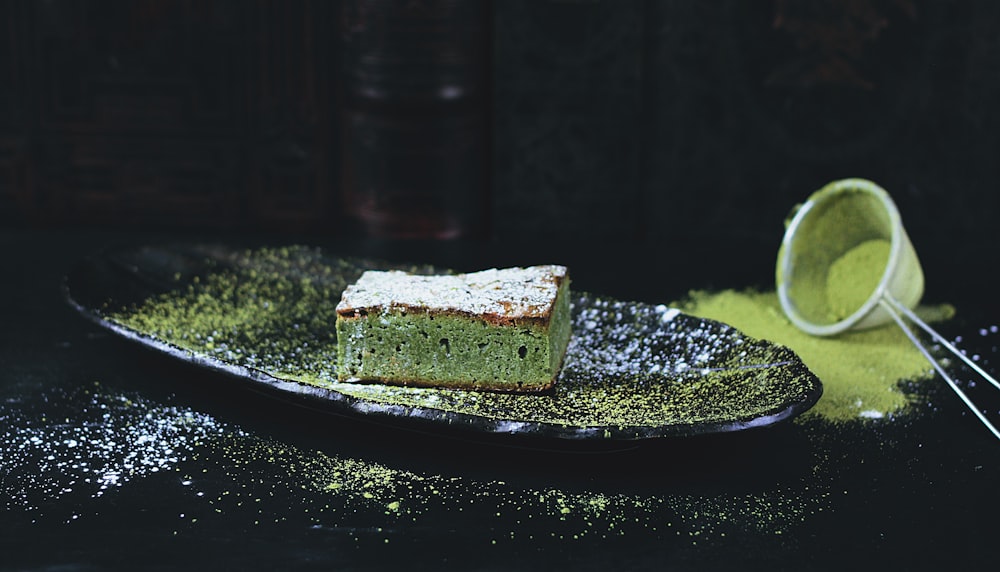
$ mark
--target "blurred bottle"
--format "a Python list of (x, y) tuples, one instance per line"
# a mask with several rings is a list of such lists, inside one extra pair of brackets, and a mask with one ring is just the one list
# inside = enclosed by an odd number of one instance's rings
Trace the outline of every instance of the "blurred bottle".
[(492, 4), (484, 0), (345, 0), (341, 20), (344, 81), (342, 127), (343, 172), (342, 189), (345, 214), (368, 235), (387, 238), (484, 238), (488, 236), (491, 173), (490, 93)]

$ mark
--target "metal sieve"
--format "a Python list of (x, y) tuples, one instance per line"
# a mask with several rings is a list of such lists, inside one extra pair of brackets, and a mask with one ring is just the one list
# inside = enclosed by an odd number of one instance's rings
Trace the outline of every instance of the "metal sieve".
[[(961, 399), (999, 440), (1000, 431), (990, 422), (920, 341), (906, 321), (917, 325), (981, 376), (1000, 390), (1000, 383), (930, 327), (913, 312), (923, 295), (924, 275), (913, 246), (903, 227), (898, 209), (887, 192), (875, 183), (864, 179), (852, 178), (832, 182), (810, 196), (805, 203), (797, 206), (788, 220), (778, 256), (776, 271), (777, 292), (783, 311), (796, 327), (814, 336), (832, 336), (846, 331), (876, 327), (895, 322)], [(869, 266), (858, 270), (854, 278), (859, 280), (860, 297), (845, 315), (837, 314), (831, 300), (846, 283), (831, 281), (831, 268), (854, 250), (872, 241), (888, 244), (887, 256), (869, 261)]]

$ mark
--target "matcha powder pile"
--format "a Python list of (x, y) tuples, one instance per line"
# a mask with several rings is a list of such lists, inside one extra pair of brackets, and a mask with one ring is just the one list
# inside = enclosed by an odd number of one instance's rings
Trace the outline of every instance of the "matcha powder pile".
[[(723, 290), (718, 292), (694, 291), (674, 305), (690, 314), (727, 323), (749, 335), (785, 345), (794, 350), (823, 383), (824, 391), (822, 398), (807, 415), (811, 417), (817, 415), (832, 421), (843, 421), (862, 418), (882, 418), (902, 413), (916, 397), (904, 393), (899, 386), (901, 381), (929, 379), (933, 374), (932, 367), (898, 327), (888, 326), (862, 331), (854, 331), (828, 338), (814, 337), (796, 328), (783, 314), (776, 292)], [(939, 322), (953, 317), (954, 309), (949, 305), (919, 307), (917, 311), (927, 322)]]
[(880, 272), (869, 270), (885, 268), (890, 255), (891, 243), (887, 240), (879, 239), (864, 242), (850, 250), (831, 264), (828, 275), (826, 289), (828, 305), (830, 309), (829, 319), (833, 322), (845, 319), (861, 308), (878, 286), (881, 278)]

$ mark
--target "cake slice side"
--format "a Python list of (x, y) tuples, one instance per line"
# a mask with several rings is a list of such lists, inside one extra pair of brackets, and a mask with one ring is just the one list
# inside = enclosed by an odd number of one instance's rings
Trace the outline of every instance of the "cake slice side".
[(338, 346), (338, 378), (344, 381), (365, 381), (404, 385), (520, 392), (541, 392), (553, 386), (571, 335), (568, 273), (561, 265), (484, 271), (464, 275), (418, 276), (395, 272), (370, 272), (345, 291), (338, 308), (337, 328)]

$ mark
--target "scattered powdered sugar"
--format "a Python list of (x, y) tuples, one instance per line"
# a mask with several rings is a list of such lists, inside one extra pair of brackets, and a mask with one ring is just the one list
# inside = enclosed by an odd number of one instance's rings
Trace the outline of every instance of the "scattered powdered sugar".
[(5, 426), (0, 431), (0, 474), (0, 494), (7, 508), (14, 506), (30, 507), (70, 495), (85, 495), (96, 498), (132, 479), (172, 469), (187, 458), (202, 443), (223, 433), (225, 429), (210, 416), (184, 408), (151, 402), (140, 397), (106, 392), (96, 385), (68, 392), (55, 391), (42, 397), (40, 407), (12, 408), (8, 405), (0, 405), (0, 418)]
[(724, 324), (702, 320), (692, 320), (677, 309), (663, 305), (654, 306), (610, 299), (592, 298), (582, 294), (575, 302), (573, 332), (564, 369), (575, 374), (633, 375), (670, 374), (704, 371), (718, 366), (734, 353), (733, 348), (742, 344), (745, 338), (733, 328)]
[(418, 275), (396, 270), (383, 271), (367, 270), (354, 284), (347, 286), (337, 307), (337, 312), (344, 313), (354, 309), (395, 307), (408, 308), (416, 307), (473, 314), (492, 314), (502, 316), (542, 317), (547, 315), (552, 307), (561, 282), (567, 275), (566, 267), (555, 265), (544, 265), (520, 268), (490, 269), (472, 273), (449, 275)]

